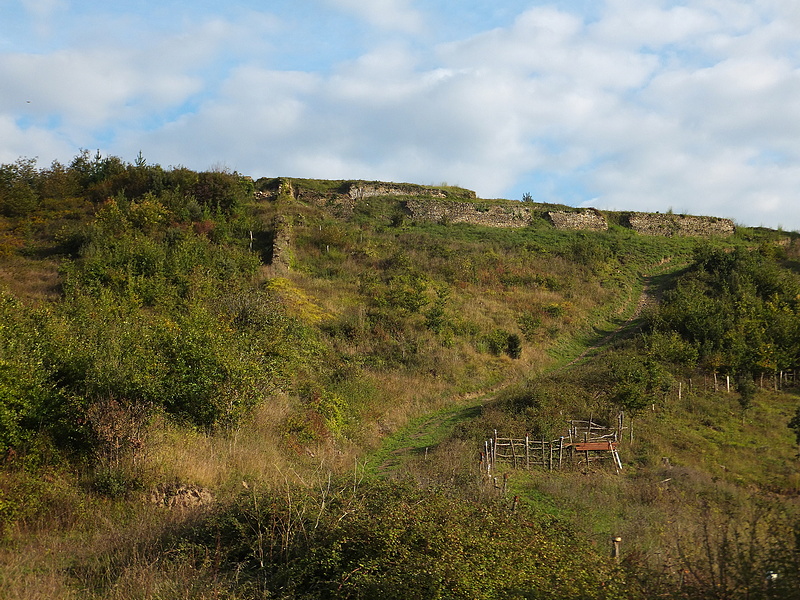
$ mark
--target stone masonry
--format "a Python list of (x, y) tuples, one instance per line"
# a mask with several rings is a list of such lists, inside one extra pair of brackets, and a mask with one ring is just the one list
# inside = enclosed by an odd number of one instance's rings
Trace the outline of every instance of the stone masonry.
[(638, 233), (646, 235), (664, 236), (668, 237), (677, 236), (702, 237), (719, 236), (726, 237), (734, 234), (735, 226), (730, 219), (684, 215), (642, 213), (631, 213), (623, 219), (623, 223)]
[[(544, 216), (556, 229), (579, 231), (605, 231), (609, 228), (606, 216), (596, 208), (544, 211), (545, 207), (534, 203), (511, 201), (484, 201), (477, 199), (474, 191), (457, 188), (443, 189), (413, 184), (354, 181), (346, 182), (333, 194), (312, 194), (308, 196), (293, 188), (290, 180), (280, 180), (280, 192), (300, 200), (335, 209), (345, 217), (359, 200), (379, 196), (407, 197), (403, 203), (413, 221), (452, 224), (462, 223), (501, 228), (520, 228), (529, 225), (536, 216)], [(619, 224), (642, 235), (707, 237), (732, 235), (736, 228), (730, 219), (687, 215), (631, 212), (620, 214)], [(290, 227), (286, 221), (276, 223), (272, 263), (281, 270), (288, 270), (290, 261)]]
[(592, 208), (575, 212), (557, 211), (546, 212), (546, 216), (556, 229), (567, 230), (579, 230), (606, 231), (608, 228), (608, 224), (604, 216), (598, 211)]
[(417, 222), (433, 222), (449, 224), (465, 223), (493, 227), (506, 227), (517, 228), (524, 227), (530, 223), (531, 217), (530, 209), (520, 203), (498, 204), (486, 204), (470, 202), (462, 202), (434, 200), (410, 199), (405, 203), (413, 220)]
[(386, 184), (376, 183), (354, 182), (351, 186), (348, 193), (352, 200), (357, 200), (370, 197), (381, 196), (417, 196), (424, 195), (436, 198), (446, 198), (447, 194), (444, 190), (409, 184)]
[(272, 253), (272, 265), (277, 273), (284, 274), (290, 270), (291, 258), (291, 227), (289, 222), (285, 216), (280, 215), (275, 218), (274, 225), (274, 235)]

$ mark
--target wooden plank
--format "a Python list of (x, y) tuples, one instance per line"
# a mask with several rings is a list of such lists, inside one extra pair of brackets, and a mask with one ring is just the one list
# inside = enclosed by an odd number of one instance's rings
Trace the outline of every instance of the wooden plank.
[(603, 441), (599, 442), (582, 442), (573, 445), (577, 451), (610, 451), (616, 449), (617, 443), (609, 441)]

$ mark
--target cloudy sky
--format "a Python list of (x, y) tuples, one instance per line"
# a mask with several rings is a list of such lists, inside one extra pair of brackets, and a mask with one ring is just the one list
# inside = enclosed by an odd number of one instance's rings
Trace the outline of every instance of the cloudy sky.
[(515, 0), (173, 0), (0, 0), (0, 163), (35, 156), (43, 168), (55, 160), (67, 163), (83, 148), (133, 161), (140, 150), (148, 162), (201, 170), (226, 167), (247, 175), (379, 180), (458, 185), (475, 190), (480, 197), (520, 199), (527, 191), (536, 200), (604, 208), (729, 216), (744, 225), (800, 230), (800, 6), (796, 0), (580, 0), (544, 2)]

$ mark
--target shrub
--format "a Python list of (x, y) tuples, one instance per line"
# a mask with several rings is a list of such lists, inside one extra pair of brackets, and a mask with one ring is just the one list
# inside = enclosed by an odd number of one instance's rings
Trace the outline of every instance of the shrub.
[(418, 489), (405, 483), (368, 481), (354, 487), (352, 482), (334, 481), (317, 493), (290, 488), (282, 495), (263, 495), (252, 490), (241, 495), (235, 505), (220, 512), (195, 529), (195, 534), (174, 540), (174, 549), (195, 560), (213, 553), (220, 572), (238, 580), (237, 589), (245, 598), (266, 597), (307, 599), (370, 598), (403, 599), (463, 598), (473, 600), (519, 597), (546, 598), (637, 598), (635, 590), (629, 586), (623, 597), (624, 577), (607, 561), (600, 559), (588, 548), (576, 549), (568, 530), (554, 522), (546, 531), (521, 509), (515, 515), (503, 506), (456, 500), (445, 493)]

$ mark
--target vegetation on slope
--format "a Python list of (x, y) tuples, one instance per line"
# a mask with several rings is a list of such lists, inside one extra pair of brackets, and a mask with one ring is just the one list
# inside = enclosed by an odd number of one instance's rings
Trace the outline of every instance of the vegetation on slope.
[[(200, 173), (82, 152), (69, 164), (40, 169), (28, 159), (0, 167), (0, 444), (5, 463), (0, 476), (0, 516), (4, 537), (0, 586), (4, 597), (374, 597), (378, 591), (391, 597), (539, 598), (700, 597), (716, 589), (720, 598), (776, 592), (752, 583), (766, 566), (782, 570), (783, 595), (797, 589), (789, 565), (794, 547), (773, 531), (795, 526), (792, 430), (786, 427), (796, 407), (794, 397), (758, 388), (776, 372), (797, 366), (796, 245), (780, 250), (773, 232), (744, 231), (728, 241), (648, 238), (616, 226), (604, 232), (559, 232), (542, 220), (518, 230), (408, 223), (402, 196), (344, 199), (343, 182), (249, 179), (231, 171)], [(476, 471), (475, 456), (488, 431), (558, 436), (571, 416), (613, 420), (620, 409), (637, 423), (622, 478), (595, 473), (513, 474), (509, 482), (523, 500), (514, 504)], [(470, 420), (452, 419), (456, 434), (393, 472), (401, 481), (376, 481), (364, 472), (364, 457), (403, 425), (472, 394), (515, 382)], [(636, 310), (644, 275), (690, 263), (658, 308), (647, 313), (642, 336), (626, 324)], [(679, 546), (667, 542), (671, 514), (687, 525), (703, 508), (697, 497), (719, 514), (746, 515), (762, 550), (737, 545), (746, 532), (730, 520), (685, 530)], [(187, 512), (164, 509), (178, 490), (216, 502)], [(607, 560), (607, 536), (622, 531), (630, 550), (622, 566)], [(288, 230), (292, 241), (288, 271), (273, 266), (273, 241)], [(570, 368), (561, 368), (618, 329), (617, 345)], [(734, 394), (699, 388), (698, 381), (715, 373), (734, 377)], [(664, 557), (696, 571), (682, 585)], [(686, 552), (706, 542), (706, 559)], [(454, 199), (467, 200), (464, 190), (445, 188)], [(724, 558), (728, 584), (718, 585)], [(692, 390), (675, 399), (676, 383)], [(774, 494), (762, 514), (763, 491)], [(750, 579), (731, 577), (731, 565)]]

